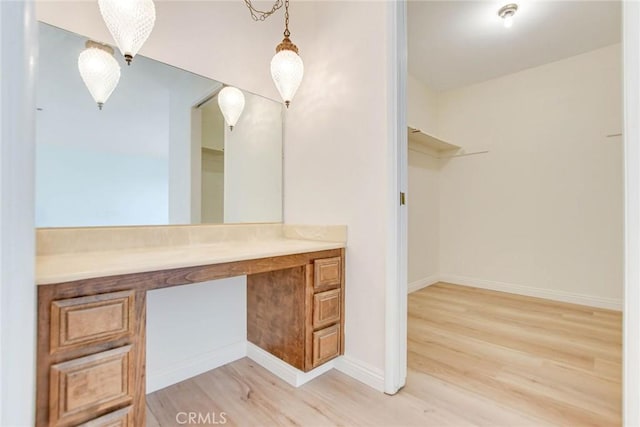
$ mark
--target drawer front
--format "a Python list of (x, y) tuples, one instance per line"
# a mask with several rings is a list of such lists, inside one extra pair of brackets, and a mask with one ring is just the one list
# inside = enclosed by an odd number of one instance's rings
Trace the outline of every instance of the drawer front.
[(314, 289), (325, 289), (338, 287), (341, 285), (342, 275), (342, 262), (341, 257), (336, 257), (332, 258), (320, 259), (314, 261)]
[(339, 355), (340, 351), (340, 325), (335, 325), (330, 327), (314, 332), (313, 337), (313, 360), (312, 364), (314, 368)]
[(336, 289), (328, 291), (321, 292), (314, 295), (313, 320), (313, 325), (314, 329), (320, 328), (340, 321), (341, 311), (340, 289)]
[(79, 425), (78, 427), (134, 427), (133, 418), (133, 406), (129, 406), (110, 413), (103, 416)]
[(68, 426), (88, 419), (97, 414), (133, 402), (133, 366), (132, 347), (130, 345), (53, 365), (50, 369), (50, 383), (49, 406), (50, 426)]
[(51, 302), (50, 345), (50, 350), (52, 354), (56, 352), (96, 343), (105, 342), (134, 333), (134, 313), (135, 291), (125, 291), (56, 301)]

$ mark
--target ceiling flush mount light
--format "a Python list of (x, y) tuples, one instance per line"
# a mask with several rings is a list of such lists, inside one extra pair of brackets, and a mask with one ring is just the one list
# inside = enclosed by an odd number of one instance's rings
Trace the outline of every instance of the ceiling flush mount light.
[(513, 24), (513, 18), (518, 9), (518, 5), (514, 3), (508, 4), (504, 6), (498, 11), (498, 15), (503, 19), (503, 24), (505, 28), (510, 28)]
[[(304, 67), (302, 59), (299, 55), (297, 46), (291, 42), (290, 38), (289, 23), (289, 0), (284, 0), (285, 12), (285, 24), (284, 39), (276, 48), (276, 53), (272, 59), (270, 66), (272, 78), (287, 108), (288, 108), (301, 82), (304, 72)], [(252, 18), (256, 21), (263, 21), (277, 10), (283, 6), (283, 0), (277, 0), (270, 11), (260, 11), (254, 8), (250, 0), (244, 0), (251, 12)]]
[(155, 6), (152, 0), (98, 0), (99, 8), (106, 25), (129, 66), (134, 57), (148, 38), (153, 29), (156, 17)]
[(79, 55), (78, 62), (78, 67), (81, 77), (100, 110), (113, 92), (119, 81), (121, 73), (120, 66), (113, 55), (114, 51), (110, 46), (105, 45), (91, 41), (87, 41), (85, 50)]
[(226, 86), (218, 93), (218, 105), (231, 131), (232, 131), (243, 111), (245, 104), (245, 97), (241, 90), (235, 87)]

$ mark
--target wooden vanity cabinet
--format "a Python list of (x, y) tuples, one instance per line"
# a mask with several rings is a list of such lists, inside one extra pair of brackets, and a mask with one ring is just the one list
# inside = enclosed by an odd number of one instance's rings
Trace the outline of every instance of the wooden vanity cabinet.
[(146, 291), (247, 274), (247, 331), (249, 341), (298, 368), (307, 371), (341, 354), (344, 347), (344, 248), (323, 251), (192, 267), (87, 279), (70, 282), (38, 286), (38, 318), (36, 427), (68, 427), (73, 426), (96, 427), (141, 427), (145, 425)]
[(146, 291), (132, 289), (107, 292), (110, 287), (92, 286), (74, 287), (69, 284), (39, 286), (37, 392), (36, 425), (53, 427), (86, 426), (109, 426), (136, 427), (144, 424), (144, 380)]
[(344, 341), (342, 332), (344, 321), (344, 256), (315, 259), (305, 265), (299, 266), (286, 270), (275, 271), (252, 275), (247, 277), (247, 337), (248, 341), (264, 349), (291, 365), (306, 372), (343, 353)]

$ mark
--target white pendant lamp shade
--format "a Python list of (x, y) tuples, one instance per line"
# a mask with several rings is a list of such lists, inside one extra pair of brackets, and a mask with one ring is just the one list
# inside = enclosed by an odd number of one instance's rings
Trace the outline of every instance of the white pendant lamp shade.
[(110, 96), (119, 82), (121, 73), (120, 66), (113, 56), (113, 49), (108, 46), (102, 45), (91, 41), (87, 41), (86, 48), (79, 56), (78, 61), (78, 66), (81, 77), (93, 98), (100, 109)]
[(245, 105), (245, 97), (240, 89), (233, 87), (225, 87), (218, 93), (218, 104), (225, 119), (232, 131), (242, 113)]
[(303, 62), (299, 55), (294, 50), (284, 49), (277, 52), (271, 60), (271, 74), (274, 82), (286, 106), (288, 107), (298, 89), (303, 77), (304, 71), (304, 67)]
[(123, 55), (129, 64), (133, 58), (138, 52), (149, 36), (153, 29), (156, 17), (155, 6), (152, 0), (98, 0), (100, 11), (107, 27)]

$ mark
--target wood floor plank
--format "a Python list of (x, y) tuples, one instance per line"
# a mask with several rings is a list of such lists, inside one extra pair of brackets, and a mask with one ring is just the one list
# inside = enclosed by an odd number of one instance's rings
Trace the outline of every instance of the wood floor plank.
[[(485, 396), (493, 396), (497, 401), (504, 402), (521, 412), (537, 416), (557, 425), (620, 425), (621, 381), (620, 363), (621, 359), (621, 314), (616, 312), (446, 284), (438, 284), (411, 295), (409, 299), (409, 364), (412, 368)], [(577, 320), (581, 322), (573, 331), (571, 323)], [(446, 309), (437, 306), (444, 302)]]
[(337, 371), (331, 371), (299, 388), (291, 387), (249, 359), (243, 359), (148, 395), (148, 426), (177, 426), (176, 414), (181, 411), (226, 414), (226, 425), (237, 426), (510, 426), (621, 426), (621, 314), (618, 312), (442, 283), (438, 283), (409, 296), (408, 347), (408, 376), (406, 386), (395, 396), (384, 395)]
[(159, 427), (160, 425), (153, 413), (147, 405), (146, 412), (146, 427)]

